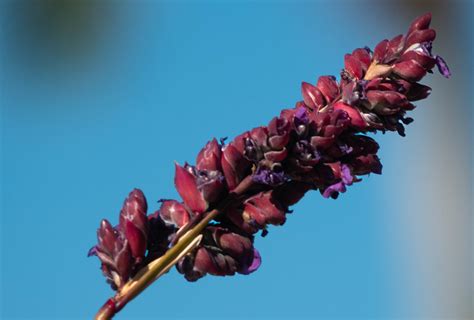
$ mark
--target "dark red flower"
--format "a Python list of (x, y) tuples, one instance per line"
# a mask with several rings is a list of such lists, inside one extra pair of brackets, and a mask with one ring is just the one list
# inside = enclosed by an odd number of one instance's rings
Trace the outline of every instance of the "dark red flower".
[[(406, 115), (416, 107), (412, 102), (428, 97), (432, 89), (418, 82), (436, 66), (444, 77), (451, 75), (445, 61), (440, 56), (432, 54), (432, 44), (437, 33), (429, 27), (432, 15), (428, 14), (415, 19), (406, 35), (399, 35), (379, 42), (373, 52), (368, 48), (359, 48), (344, 56), (344, 65), (339, 82), (334, 76), (321, 76), (315, 85), (303, 82), (301, 88), (303, 100), (297, 102), (295, 108), (285, 109), (265, 126), (260, 126), (239, 135), (228, 144), (212, 139), (198, 154), (195, 165), (176, 165), (175, 186), (183, 201), (163, 200), (159, 211), (147, 217), (147, 204), (143, 193), (135, 188), (128, 196), (120, 213), (120, 223), (114, 229), (107, 220), (102, 221), (98, 233), (98, 243), (89, 253), (99, 257), (103, 273), (114, 288), (119, 288), (147, 263), (163, 255), (170, 246), (178, 241), (187, 230), (199, 226), (202, 237), (199, 243), (178, 262), (177, 269), (191, 282), (208, 274), (223, 276), (238, 273), (247, 274), (256, 270), (261, 262), (260, 253), (253, 247), (254, 235), (259, 231), (265, 236), (270, 225), (282, 225), (291, 211), (289, 207), (297, 203), (309, 190), (317, 190), (326, 198), (336, 198), (364, 175), (381, 173), (382, 165), (377, 154), (379, 145), (366, 133), (380, 131), (395, 131), (405, 136), (405, 126), (414, 120)], [(203, 217), (214, 218), (208, 225), (201, 224)]]
[(176, 228), (180, 228), (189, 222), (191, 218), (190, 214), (183, 204), (175, 200), (161, 200), (161, 207), (159, 211), (160, 216), (165, 223), (175, 226)]
[(99, 229), (97, 231), (98, 244), (89, 251), (89, 256), (95, 255), (101, 260), (101, 269), (109, 284), (115, 289), (121, 287), (129, 278), (133, 267), (132, 254), (127, 240), (124, 235), (111, 225), (106, 219), (101, 221)]
[(138, 189), (134, 189), (125, 200), (120, 215), (120, 220), (119, 227), (124, 233), (130, 247), (133, 258), (138, 262), (142, 261), (146, 251), (148, 230), (147, 207), (147, 203), (144, 195), (142, 191)]
[(209, 204), (216, 202), (225, 191), (224, 176), (220, 171), (204, 169), (200, 170), (193, 166), (187, 164), (183, 167), (176, 164), (175, 184), (178, 192), (183, 200), (185, 205), (193, 212), (198, 213), (204, 212), (209, 206)]
[(187, 280), (191, 281), (195, 281), (207, 274), (215, 275), (219, 276), (234, 275), (235, 273), (248, 274), (258, 269), (261, 262), (261, 258), (259, 253), (253, 246), (253, 238), (240, 235), (230, 231), (228, 229), (216, 226), (208, 226), (203, 234), (204, 236), (199, 246), (193, 252), (189, 254), (178, 263), (177, 268), (180, 273), (184, 274)]
[(199, 153), (196, 160), (196, 167), (198, 170), (217, 171), (222, 171), (221, 163), (221, 159), (222, 155), (221, 146), (215, 138), (206, 144), (206, 145)]
[(228, 189), (231, 191), (237, 187), (238, 185), (249, 172), (251, 162), (244, 156), (245, 144), (244, 140), (248, 134), (246, 133), (235, 138), (234, 141), (223, 147), (223, 151), (221, 163), (223, 172)]

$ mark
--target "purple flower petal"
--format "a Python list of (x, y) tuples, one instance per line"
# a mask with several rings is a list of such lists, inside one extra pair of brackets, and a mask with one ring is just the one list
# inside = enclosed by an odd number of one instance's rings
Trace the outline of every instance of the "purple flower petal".
[(288, 180), (287, 176), (286, 175), (283, 171), (279, 172), (274, 171), (270, 169), (264, 168), (259, 167), (255, 173), (252, 178), (254, 182), (264, 184), (271, 186), (276, 186), (280, 185)]
[(430, 41), (421, 44), (421, 48), (424, 53), (429, 56), (432, 57), (432, 41)]
[(299, 123), (303, 124), (307, 124), (309, 121), (307, 113), (306, 108), (302, 107), (298, 107), (298, 108), (295, 113), (295, 118)]
[(352, 147), (347, 145), (348, 144), (342, 144), (338, 146), (340, 147), (339, 148), (342, 153), (346, 155), (352, 152), (353, 150), (353, 148)]
[(88, 252), (87, 257), (96, 256), (97, 254), (97, 246), (93, 246)]
[(445, 78), (449, 78), (451, 77), (451, 73), (449, 68), (446, 62), (441, 56), (438, 55), (435, 57), (437, 66), (439, 71)]
[(262, 258), (261, 260), (261, 256), (258, 250), (256, 249), (254, 249), (254, 258), (251, 265), (250, 265), (248, 269), (249, 273), (251, 273), (257, 270), (261, 264)]
[(337, 197), (338, 193), (347, 191), (346, 190), (345, 185), (343, 182), (339, 182), (332, 185), (331, 185), (325, 189), (322, 195), (326, 198), (332, 197), (333, 198)]
[(350, 168), (346, 165), (345, 164), (341, 166), (341, 172), (342, 182), (346, 185), (350, 185), (353, 183), (354, 179), (354, 177), (352, 176)]
[(252, 273), (257, 270), (260, 266), (262, 261), (261, 256), (258, 250), (254, 248), (254, 252), (253, 250), (254, 256), (252, 262), (248, 267), (243, 270), (242, 271), (241, 273), (246, 275)]

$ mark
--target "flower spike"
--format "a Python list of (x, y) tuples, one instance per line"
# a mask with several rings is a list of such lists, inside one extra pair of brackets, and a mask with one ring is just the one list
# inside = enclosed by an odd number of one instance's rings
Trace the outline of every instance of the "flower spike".
[(255, 235), (260, 232), (265, 237), (271, 225), (279, 226), (284, 224), (292, 206), (311, 190), (319, 191), (323, 197), (335, 199), (365, 175), (382, 173), (382, 164), (377, 154), (379, 145), (368, 133), (395, 131), (405, 137), (405, 126), (414, 120), (406, 115), (415, 108), (414, 102), (428, 97), (432, 89), (418, 82), (436, 67), (444, 77), (449, 78), (451, 73), (444, 59), (432, 52), (436, 31), (430, 28), (431, 14), (428, 13), (414, 20), (406, 34), (383, 40), (372, 50), (367, 47), (356, 49), (344, 56), (340, 80), (333, 76), (320, 76), (315, 85), (304, 81), (301, 86), (302, 100), (297, 102), (294, 108), (284, 109), (265, 126), (260, 126), (244, 132), (226, 144), (213, 139), (202, 148), (196, 159), (196, 164), (175, 165), (175, 187), (182, 200), (162, 200), (160, 209), (147, 216), (147, 203), (142, 191), (134, 189), (126, 199), (119, 216), (119, 224), (115, 227), (103, 219), (97, 232), (98, 243), (88, 253), (99, 257), (102, 272), (117, 294), (106, 302), (97, 315), (97, 319), (109, 319), (132, 299), (173, 266), (189, 281), (195, 281), (207, 275), (226, 276), (237, 274), (250, 274), (258, 269), (262, 261), (260, 253), (254, 246)]

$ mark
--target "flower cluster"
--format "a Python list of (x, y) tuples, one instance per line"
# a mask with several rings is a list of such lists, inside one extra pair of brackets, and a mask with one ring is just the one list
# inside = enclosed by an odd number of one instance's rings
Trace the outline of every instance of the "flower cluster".
[(268, 225), (284, 225), (290, 207), (301, 199), (310, 190), (317, 190), (326, 198), (335, 198), (363, 176), (371, 173), (380, 174), (383, 168), (377, 155), (379, 145), (366, 133), (378, 131), (395, 131), (404, 136), (404, 126), (413, 120), (405, 114), (416, 107), (411, 102), (427, 97), (432, 89), (418, 82), (436, 66), (444, 77), (450, 77), (449, 69), (442, 58), (432, 54), (432, 44), (436, 32), (428, 27), (432, 16), (428, 13), (413, 22), (405, 36), (401, 35), (380, 42), (373, 51), (368, 48), (360, 48), (345, 56), (343, 68), (339, 82), (334, 76), (321, 76), (314, 85), (304, 82), (302, 86), (303, 100), (296, 103), (294, 108), (283, 110), (265, 126), (257, 127), (238, 136), (226, 144), (213, 139), (199, 152), (195, 164), (176, 165), (175, 186), (183, 201), (162, 200), (160, 210), (146, 217), (147, 204), (141, 191), (135, 189), (125, 201), (117, 228), (103, 220), (98, 231), (98, 244), (91, 251), (101, 260), (104, 274), (114, 288), (118, 288), (147, 262), (160, 257), (180, 235), (181, 231), (197, 223), (208, 213), (226, 203), (220, 215), (204, 229), (200, 243), (177, 263), (177, 270), (192, 282), (207, 274), (220, 275), (249, 274), (259, 267), (261, 260), (260, 254), (254, 247), (254, 235), (259, 232), (266, 236)]
[(147, 250), (147, 241), (150, 233), (148, 219), (146, 214), (147, 208), (147, 203), (144, 195), (141, 190), (135, 189), (129, 195), (126, 199), (120, 212), (119, 221), (119, 225), (113, 227), (108, 220), (103, 219), (97, 232), (98, 244), (89, 251), (89, 256), (94, 255), (98, 256), (102, 263), (101, 267), (104, 275), (113, 288), (121, 287), (138, 268), (144, 260), (145, 254)]

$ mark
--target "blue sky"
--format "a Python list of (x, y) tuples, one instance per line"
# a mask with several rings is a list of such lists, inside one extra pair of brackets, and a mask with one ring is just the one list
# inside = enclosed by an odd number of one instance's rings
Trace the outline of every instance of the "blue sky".
[[(101, 275), (98, 260), (85, 258), (87, 251), (96, 241), (95, 231), (101, 218), (117, 221), (121, 203), (130, 190), (138, 186), (145, 192), (151, 209), (158, 208), (157, 199), (178, 197), (173, 185), (173, 162), (193, 161), (200, 148), (212, 137), (232, 137), (248, 129), (266, 123), (283, 108), (291, 107), (300, 100), (300, 81), (315, 82), (319, 75), (338, 74), (343, 65), (343, 54), (357, 47), (368, 45), (372, 47), (380, 40), (404, 32), (413, 18), (425, 11), (418, 8), (398, 12), (396, 16), (384, 6), (373, 4), (369, 8), (350, 2), (149, 2), (98, 4), (85, 19), (63, 34), (39, 30), (10, 18), (3, 25), (6, 32), (1, 96), (2, 114), (2, 205), (1, 316), (5, 319), (89, 319), (112, 292)], [(295, 207), (285, 226), (271, 228), (269, 236), (255, 241), (264, 259), (260, 270), (252, 275), (221, 278), (209, 276), (194, 283), (188, 283), (174, 270), (154, 284), (121, 312), (119, 319), (202, 319), (389, 319), (416, 314), (404, 298), (410, 291), (405, 270), (399, 270), (393, 237), (389, 236), (385, 214), (396, 213), (394, 190), (400, 190), (400, 163), (406, 160), (403, 155), (404, 140), (393, 134), (376, 137), (381, 144), (381, 157), (387, 174), (365, 178), (336, 201), (323, 199), (318, 193), (311, 193)], [(408, 130), (408, 140), (412, 132), (417, 132), (418, 119)]]

